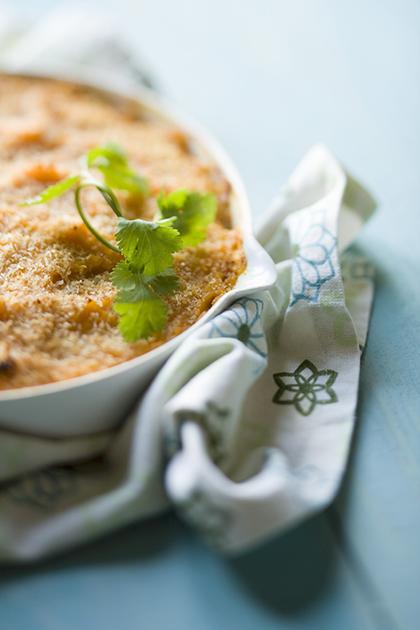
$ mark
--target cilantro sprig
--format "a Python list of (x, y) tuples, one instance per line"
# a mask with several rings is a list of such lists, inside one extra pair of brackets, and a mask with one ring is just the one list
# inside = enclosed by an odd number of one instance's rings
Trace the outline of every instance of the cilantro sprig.
[(125, 154), (119, 146), (113, 143), (108, 143), (103, 146), (96, 147), (88, 151), (86, 158), (86, 164), (88, 168), (97, 168), (102, 174), (104, 178), (104, 182), (108, 187), (126, 191), (140, 196), (145, 197), (149, 194), (149, 187), (146, 179), (129, 166), (127, 158)]
[[(164, 297), (178, 289), (179, 281), (173, 269), (173, 254), (186, 247), (194, 247), (205, 239), (208, 227), (215, 219), (217, 204), (214, 194), (179, 189), (168, 194), (160, 194), (157, 200), (160, 215), (152, 221), (125, 218), (119, 201), (113, 189), (128, 192), (144, 199), (151, 193), (146, 179), (130, 167), (126, 154), (117, 144), (110, 143), (90, 149), (82, 159), (80, 171), (47, 188), (38, 195), (24, 202), (24, 206), (47, 203), (72, 190), (74, 194), (75, 206), (83, 222), (96, 239), (106, 247), (122, 255), (122, 260), (116, 264), (111, 274), (112, 281), (117, 291), (113, 309), (119, 316), (119, 329), (125, 341), (130, 342), (149, 337), (165, 328), (168, 317), (168, 309)], [(115, 244), (106, 239), (92, 224), (82, 204), (82, 191), (90, 186), (96, 188), (117, 217), (115, 236)], [(102, 180), (97, 179), (92, 173), (92, 168), (102, 173)]]
[(217, 208), (216, 199), (214, 195), (192, 192), (184, 189), (180, 189), (166, 195), (160, 195), (157, 199), (162, 218), (175, 218), (173, 225), (181, 234), (183, 247), (195, 246), (205, 239), (208, 226), (214, 220)]

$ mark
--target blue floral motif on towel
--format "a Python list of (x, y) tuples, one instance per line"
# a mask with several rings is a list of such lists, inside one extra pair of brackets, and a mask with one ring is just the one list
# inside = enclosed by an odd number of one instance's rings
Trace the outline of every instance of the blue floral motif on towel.
[(24, 476), (7, 489), (7, 494), (10, 500), (19, 503), (45, 510), (52, 509), (61, 501), (73, 495), (77, 490), (77, 482), (76, 477), (71, 468), (60, 467), (43, 470)]
[(295, 245), (296, 251), (293, 261), (293, 269), (292, 292), (290, 306), (294, 306), (300, 299), (316, 304), (319, 300), (320, 290), (322, 285), (333, 278), (336, 274), (334, 262), (334, 254), (338, 240), (326, 227), (322, 221), (318, 221), (310, 225), (301, 238), (298, 239)]
[(261, 317), (264, 306), (262, 299), (245, 297), (235, 302), (229, 309), (218, 316), (212, 321), (209, 337), (220, 337), (235, 338), (243, 342), (246, 346), (265, 358), (267, 355), (267, 345), (262, 326)]
[(231, 530), (233, 522), (233, 515), (228, 511), (226, 507), (211, 502), (204, 492), (199, 489), (195, 489), (189, 496), (175, 505), (175, 508), (182, 518), (196, 529), (210, 545), (217, 549), (223, 548)]

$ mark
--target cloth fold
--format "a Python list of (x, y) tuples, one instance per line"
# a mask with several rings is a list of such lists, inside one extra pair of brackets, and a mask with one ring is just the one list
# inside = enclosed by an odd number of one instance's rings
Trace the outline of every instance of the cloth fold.
[(327, 149), (318, 145), (307, 154), (264, 216), (257, 236), (277, 265), (277, 283), (272, 289), (259, 291), (241, 298), (200, 328), (179, 347), (158, 374), (130, 418), (116, 431), (83, 439), (47, 440), (37, 435), (22, 435), (0, 430), (0, 560), (35, 559), (172, 507), (212, 545), (227, 553), (236, 553), (288, 528), (324, 507), (334, 498), (344, 471), (355, 418), (361, 352), (365, 343), (373, 291), (373, 270), (367, 260), (346, 249), (375, 208), (375, 201), (343, 168)]

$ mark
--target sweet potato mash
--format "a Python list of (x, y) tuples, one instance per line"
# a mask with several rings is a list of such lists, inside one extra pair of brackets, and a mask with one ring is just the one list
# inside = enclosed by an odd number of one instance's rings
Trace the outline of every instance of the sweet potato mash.
[[(60, 81), (0, 76), (0, 390), (59, 381), (109, 367), (140, 355), (172, 338), (194, 323), (220, 295), (232, 288), (245, 266), (241, 237), (230, 225), (230, 186), (217, 167), (204, 161), (195, 154), (186, 135), (172, 126), (141, 114), (138, 108), (123, 99), (112, 101), (93, 90)], [(180, 188), (214, 193), (218, 201), (217, 221), (210, 226), (206, 240), (196, 247), (175, 253), (174, 268), (180, 280), (180, 289), (167, 297), (169, 320), (164, 331), (148, 339), (130, 343), (124, 341), (117, 327), (117, 316), (112, 307), (115, 291), (109, 274), (120, 256), (102, 246), (89, 232), (75, 211), (73, 195), (69, 193), (47, 205), (23, 206), (19, 204), (78, 168), (78, 158), (90, 148), (112, 140), (125, 148), (132, 165), (148, 179), (151, 195), (145, 201), (123, 192), (118, 195), (127, 217), (152, 218), (156, 210), (156, 198), (160, 191), (167, 192)], [(113, 240), (116, 217), (94, 189), (84, 192), (85, 206), (93, 222), (108, 239)]]

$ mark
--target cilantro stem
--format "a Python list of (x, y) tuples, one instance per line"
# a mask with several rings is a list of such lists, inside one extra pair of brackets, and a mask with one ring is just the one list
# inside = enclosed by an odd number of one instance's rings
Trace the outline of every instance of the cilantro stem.
[(105, 200), (119, 218), (123, 216), (119, 207), (118, 201), (111, 190), (99, 185), (93, 181), (88, 181), (78, 186), (75, 190), (75, 204), (78, 212), (82, 220), (91, 233), (105, 246), (115, 252), (121, 253), (119, 248), (111, 243), (96, 230), (88, 218), (83, 209), (80, 196), (83, 189), (89, 186), (95, 186), (103, 196)]
[(101, 182), (94, 178), (88, 172), (82, 174), (82, 182), (79, 187), (82, 188), (90, 186), (96, 187), (118, 218), (124, 217), (120, 207), (118, 200), (116, 196), (110, 187), (103, 184)]

